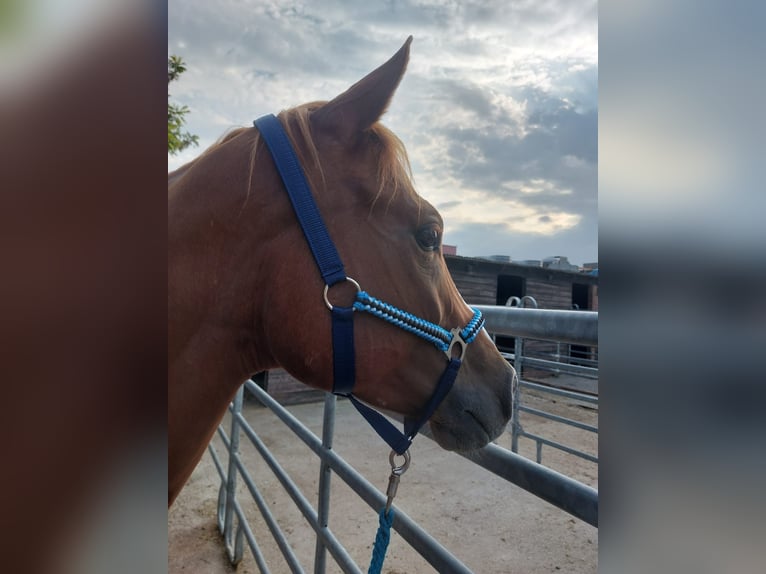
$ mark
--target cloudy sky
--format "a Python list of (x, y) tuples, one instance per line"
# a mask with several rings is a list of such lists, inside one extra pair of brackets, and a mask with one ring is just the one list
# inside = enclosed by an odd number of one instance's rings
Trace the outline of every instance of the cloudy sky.
[(391, 1), (324, 0), (301, 2), (256, 0), (169, 0), (168, 52), (183, 57), (189, 69), (170, 88), (173, 100), (190, 107), (186, 129), (200, 136), (200, 146), (169, 158), (169, 170), (184, 164), (232, 127), (251, 125), (254, 118), (308, 101), (330, 99), (392, 56), (410, 34), (414, 36), (407, 72), (383, 121), (403, 140), (409, 152), (418, 191), (441, 211), (445, 221), (445, 243), (458, 245), (458, 255), (473, 256), (504, 254), (517, 261), (564, 254), (574, 263), (597, 261), (597, 133), (598, 99), (597, 2), (589, 0), (415, 0)]

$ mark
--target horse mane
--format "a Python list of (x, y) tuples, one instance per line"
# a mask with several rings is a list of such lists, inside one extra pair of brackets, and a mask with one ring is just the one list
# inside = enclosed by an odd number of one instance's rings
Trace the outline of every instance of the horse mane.
[[(420, 205), (421, 198), (414, 189), (411, 166), (404, 144), (394, 133), (378, 121), (364, 132), (368, 143), (375, 146), (378, 157), (378, 188), (371, 206), (371, 211), (387, 189), (393, 189), (386, 204), (390, 205), (400, 191), (405, 193)], [(322, 182), (310, 181), (312, 188), (318, 193), (326, 189), (324, 170), (319, 157), (319, 153), (310, 128), (310, 114), (327, 102), (319, 101), (305, 104), (281, 111), (278, 115), (289, 137), (293, 142), (303, 141), (311, 157), (303, 157), (299, 146), (296, 150), (302, 165), (313, 164), (319, 173)], [(228, 131), (196, 158), (168, 175), (172, 176), (182, 173), (216, 150), (246, 134), (252, 134), (254, 128), (240, 127)], [(249, 199), (256, 162), (256, 155), (261, 134), (255, 133), (252, 140), (249, 161), (246, 194), (244, 207)], [(308, 172), (307, 177), (312, 178)]]
[(170, 180), (183, 175), (207, 156), (227, 143), (250, 131), (250, 128), (239, 127), (229, 129), (215, 142), (205, 149), (202, 153), (185, 164), (172, 171), (167, 174)]

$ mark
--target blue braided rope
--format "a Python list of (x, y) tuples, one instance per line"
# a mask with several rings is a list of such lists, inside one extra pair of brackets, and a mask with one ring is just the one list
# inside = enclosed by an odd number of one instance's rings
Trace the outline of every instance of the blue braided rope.
[[(442, 351), (446, 352), (453, 337), (452, 333), (438, 325), (420, 318), (371, 296), (366, 291), (359, 291), (353, 306), (355, 310), (369, 313), (430, 342)], [(461, 338), (467, 343), (471, 343), (476, 337), (484, 325), (484, 319), (480, 310), (474, 310), (474, 314), (471, 320), (460, 332)]]
[(371, 296), (363, 290), (357, 293), (357, 299), (352, 306), (357, 310), (367, 312), (431, 342), (442, 351), (446, 351), (452, 338), (452, 334), (440, 326), (417, 317)]
[(420, 318), (371, 296), (365, 292), (361, 292), (358, 298), (365, 303), (391, 316), (401, 320), (435, 336), (440, 338), (446, 342), (451, 338), (450, 332), (440, 326)]
[(387, 514), (385, 507), (380, 511), (379, 518), (379, 527), (376, 536), (373, 549), (371, 562), (368, 570), (368, 574), (380, 574), (382, 569), (390, 539), (390, 532), (394, 517), (394, 509), (390, 508)]
[(463, 340), (467, 343), (471, 343), (476, 337), (484, 325), (484, 318), (479, 310), (475, 310), (473, 318), (460, 333)]

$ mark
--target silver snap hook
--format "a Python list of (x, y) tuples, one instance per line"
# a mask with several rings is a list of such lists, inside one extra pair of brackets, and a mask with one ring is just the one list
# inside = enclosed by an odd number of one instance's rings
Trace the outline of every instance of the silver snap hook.
[(392, 450), (389, 456), (389, 460), (392, 471), (389, 480), (387, 491), (386, 493), (387, 497), (385, 508), (385, 512), (387, 516), (397, 492), (400, 478), (409, 467), (411, 459), (409, 451), (405, 451), (401, 456), (405, 459), (401, 465), (397, 465), (396, 460), (397, 453)]
[(408, 450), (401, 455), (404, 459), (403, 463), (401, 465), (397, 465), (395, 459), (397, 454), (393, 449), (389, 456), (389, 462), (391, 466), (392, 473), (396, 474), (400, 476), (409, 468), (411, 460), (410, 454)]

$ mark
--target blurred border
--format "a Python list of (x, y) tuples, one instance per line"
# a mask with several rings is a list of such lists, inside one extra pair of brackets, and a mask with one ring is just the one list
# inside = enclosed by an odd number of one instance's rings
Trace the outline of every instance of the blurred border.
[[(766, 347), (766, 255), (763, 139), (766, 117), (762, 110), (765, 5), (754, 2), (720, 2), (605, 0), (600, 3), (600, 353), (602, 374), (600, 572), (761, 572), (765, 561), (762, 485), (766, 483), (766, 385), (761, 358)], [(167, 5), (154, 2), (33, 0), (2, 3), (0, 129), (0, 294), (3, 412), (0, 424), (6, 438), (6, 468), (0, 485), (4, 570), (31, 572), (158, 572), (166, 570), (165, 393), (165, 211), (166, 137), (164, 127)]]
[(763, 140), (766, 116), (762, 110), (765, 75), (760, 72), (766, 42), (760, 28), (766, 17), (766, 6), (755, 2), (675, 2), (606, 0), (599, 3), (600, 80), (599, 85), (599, 198), (601, 411), (600, 438), (600, 572), (696, 572), (762, 572), (765, 560), (762, 485), (766, 483), (766, 384), (762, 359), (766, 343), (766, 243)]
[(166, 133), (164, 128), (167, 6), (153, 1), (11, 0), (2, 3), (0, 51), (0, 272), (0, 339), (2, 402), (0, 425), (5, 441), (3, 471), (0, 475), (0, 525), (4, 572), (163, 572), (167, 568), (166, 493), (166, 219), (165, 215)]

